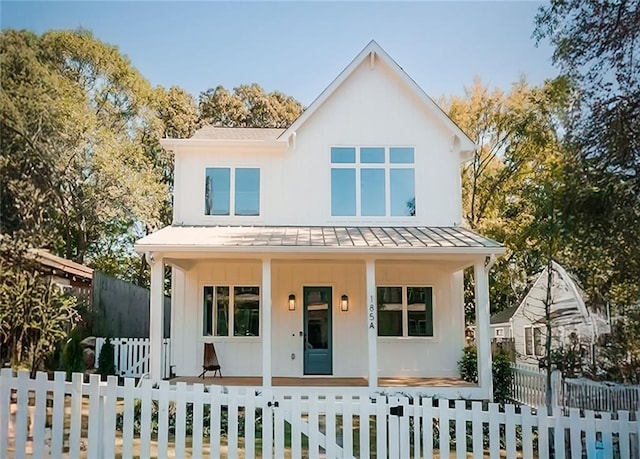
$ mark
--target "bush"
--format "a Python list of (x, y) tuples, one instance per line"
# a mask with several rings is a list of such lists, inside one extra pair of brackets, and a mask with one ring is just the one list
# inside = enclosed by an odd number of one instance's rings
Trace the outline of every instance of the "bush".
[(71, 373), (78, 372), (84, 372), (85, 368), (84, 369), (83, 350), (81, 341), (82, 339), (82, 333), (79, 328), (75, 328), (70, 334), (62, 353), (62, 361), (63, 367), (67, 373), (67, 378), (71, 378)]
[(501, 349), (497, 354), (493, 356), (492, 367), (494, 401), (498, 403), (506, 403), (510, 400), (513, 375), (512, 370), (510, 355), (508, 351)]
[(476, 383), (478, 382), (478, 376), (477, 353), (475, 346), (466, 346), (463, 350), (463, 354), (462, 358), (458, 363), (458, 369), (462, 379), (467, 382)]
[[(493, 357), (492, 368), (493, 390), (494, 401), (498, 403), (506, 403), (509, 399), (511, 395), (512, 371), (510, 356), (508, 350), (501, 350)], [(461, 359), (458, 363), (458, 368), (462, 379), (468, 382), (474, 383), (478, 383), (478, 369), (477, 350), (475, 346), (466, 346), (463, 350), (463, 355)]]
[(98, 372), (104, 380), (109, 375), (115, 375), (116, 371), (114, 361), (114, 347), (111, 342), (109, 337), (107, 337), (100, 351), (98, 359)]

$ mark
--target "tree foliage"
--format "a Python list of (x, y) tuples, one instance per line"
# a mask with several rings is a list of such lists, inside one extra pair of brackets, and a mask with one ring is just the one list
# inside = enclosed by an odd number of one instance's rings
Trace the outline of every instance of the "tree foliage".
[(249, 127), (282, 128), (288, 127), (303, 112), (303, 106), (292, 97), (277, 91), (267, 93), (256, 83), (249, 85), (241, 85), (233, 89), (232, 93), (222, 86), (206, 90), (200, 94), (199, 101), (200, 119), (202, 123), (225, 127)]
[(640, 1), (609, 2), (568, 0), (564, 1), (555, 0), (540, 9), (536, 22), (535, 37), (539, 40), (548, 38), (555, 47), (554, 61), (576, 87), (566, 125), (566, 145), (573, 155), (566, 170), (567, 185), (567, 199), (571, 204), (565, 217), (576, 266), (589, 291), (609, 302), (615, 315), (624, 314), (627, 309), (640, 301), (640, 253), (636, 249), (640, 236), (640, 102)]
[[(564, 153), (558, 135), (565, 107), (568, 103), (569, 86), (565, 79), (550, 81), (539, 87), (531, 87), (523, 79), (513, 85), (510, 92), (488, 88), (477, 78), (471, 87), (465, 89), (464, 97), (451, 97), (442, 101), (443, 106), (452, 118), (470, 137), (479, 146), (471, 160), (463, 169), (463, 213), (465, 224), (487, 236), (505, 243), (508, 252), (494, 267), (490, 290), (492, 313), (514, 306), (528, 286), (529, 277), (546, 264), (546, 253), (543, 243), (548, 212), (546, 198), (554, 187), (559, 187), (562, 182), (561, 164)], [(472, 276), (465, 274), (467, 319), (473, 321), (474, 314)]]
[(82, 263), (99, 242), (123, 233), (139, 221), (154, 227), (160, 227), (160, 205), (167, 193), (166, 186), (157, 180), (139, 139), (142, 128), (147, 122), (151, 88), (116, 48), (95, 40), (89, 32), (47, 32), (40, 37), (28, 32), (7, 30), (0, 37), (2, 84), (0, 107), (0, 127), (3, 132), (1, 177), (6, 189), (2, 197), (2, 214), (13, 216), (1, 221), (3, 233), (23, 235), (39, 245), (48, 245), (68, 258)]

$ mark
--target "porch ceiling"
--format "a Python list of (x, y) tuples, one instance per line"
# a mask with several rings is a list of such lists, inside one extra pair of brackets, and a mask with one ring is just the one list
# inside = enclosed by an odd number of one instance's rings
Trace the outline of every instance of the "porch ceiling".
[(295, 252), (340, 253), (448, 253), (471, 254), (502, 254), (505, 248), (499, 243), (462, 227), (383, 227), (285, 226), (170, 226), (137, 241), (135, 248), (140, 252), (156, 251), (165, 252), (191, 252), (195, 251), (232, 252), (274, 252), (278, 253)]

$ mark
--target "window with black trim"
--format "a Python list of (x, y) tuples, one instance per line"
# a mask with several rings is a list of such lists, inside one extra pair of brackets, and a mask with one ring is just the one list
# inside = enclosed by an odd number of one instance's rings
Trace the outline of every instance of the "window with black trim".
[(260, 288), (253, 286), (204, 286), (203, 299), (203, 336), (259, 336), (260, 324)]
[(387, 287), (377, 287), (378, 319), (378, 336), (415, 337), (432, 337), (434, 333), (433, 318), (433, 294), (432, 287), (420, 286), (389, 286)]
[(224, 168), (212, 167), (206, 168), (205, 187), (205, 215), (220, 216), (260, 216), (260, 168)]

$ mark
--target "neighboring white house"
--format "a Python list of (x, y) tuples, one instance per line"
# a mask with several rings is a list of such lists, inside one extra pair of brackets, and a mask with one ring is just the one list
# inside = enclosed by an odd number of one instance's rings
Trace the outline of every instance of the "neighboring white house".
[[(175, 154), (174, 224), (138, 241), (135, 248), (151, 262), (151, 376), (160, 379), (161, 315), (164, 264), (172, 266), (172, 363), (178, 376), (192, 376), (201, 373), (204, 342), (214, 342), (225, 377), (262, 377), (262, 387), (278, 386), (278, 378), (359, 378), (374, 391), (381, 385), (402, 387), (408, 380), (425, 382), (420, 392), (490, 398), (491, 386), (488, 270), (504, 249), (500, 244), (461, 227), (461, 164), (470, 159), (476, 146), (378, 44), (371, 41), (288, 129), (266, 129), (203, 127), (190, 139), (162, 139), (161, 144)], [(457, 363), (464, 345), (463, 268), (475, 269), (479, 352), (479, 386), (452, 385), (443, 378), (458, 378)]]
[[(552, 284), (550, 312), (552, 335), (552, 348), (556, 349), (560, 347), (569, 345), (572, 339), (577, 339), (581, 345), (590, 351), (600, 335), (611, 332), (606, 312), (591, 305), (587, 306), (588, 301), (586, 295), (572, 276), (558, 263), (552, 261)], [(547, 267), (539, 275), (531, 288), (518, 307), (506, 310), (491, 317), (491, 324), (496, 338), (500, 332), (507, 338), (512, 337), (514, 340), (517, 362), (537, 365), (545, 354), (546, 324), (544, 303), (546, 299), (548, 280)]]
[(512, 307), (504, 310), (491, 316), (490, 320), (491, 334), (493, 339), (509, 339), (513, 338), (513, 334), (510, 320), (518, 308), (516, 307)]

